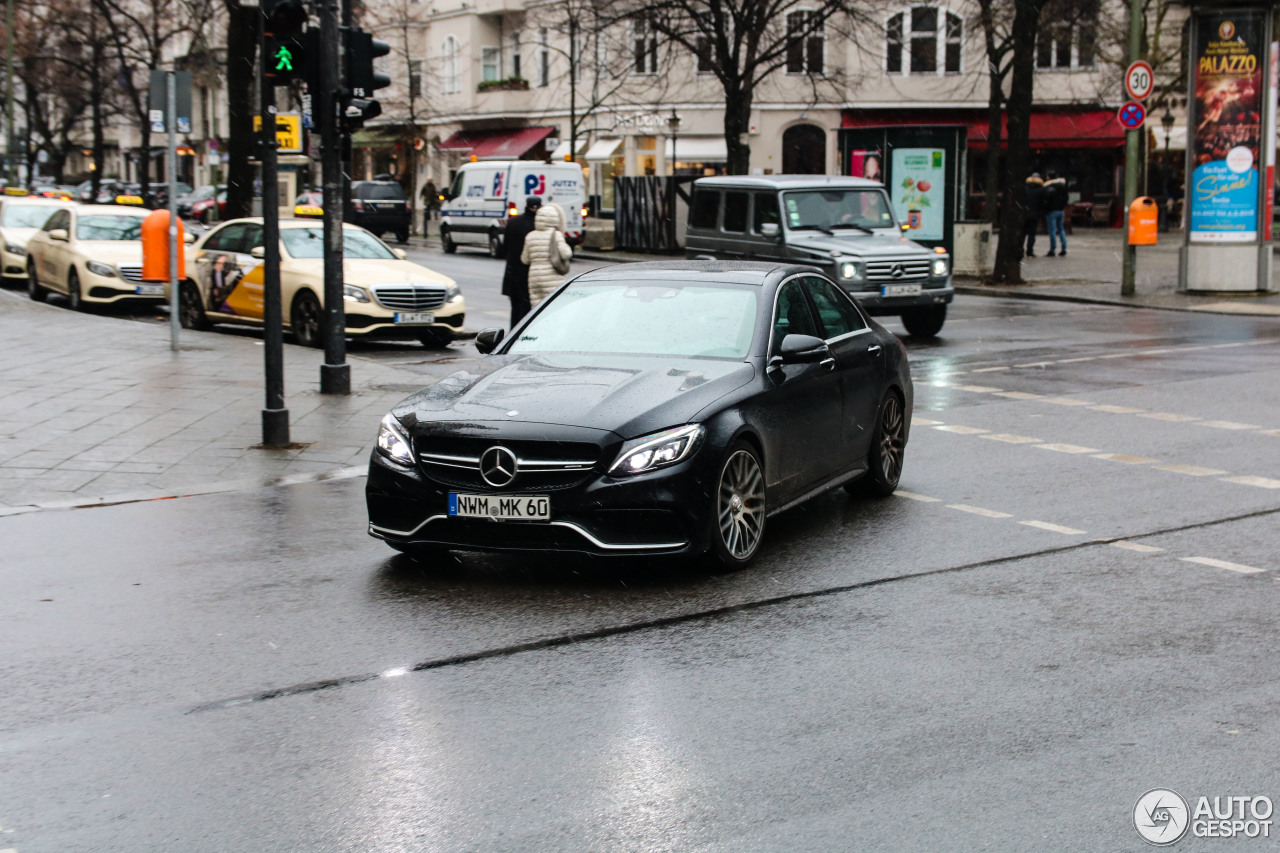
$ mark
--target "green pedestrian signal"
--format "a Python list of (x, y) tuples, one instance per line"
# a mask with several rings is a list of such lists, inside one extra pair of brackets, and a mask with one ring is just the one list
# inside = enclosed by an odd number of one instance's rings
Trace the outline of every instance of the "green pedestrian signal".
[(275, 55), (276, 64), (275, 71), (293, 71), (293, 55), (287, 46), (281, 44)]

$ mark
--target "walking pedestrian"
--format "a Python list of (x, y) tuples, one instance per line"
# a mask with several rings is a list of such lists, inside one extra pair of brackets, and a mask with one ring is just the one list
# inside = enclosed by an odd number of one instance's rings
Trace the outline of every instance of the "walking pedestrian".
[(572, 250), (568, 245), (563, 234), (565, 218), (563, 211), (557, 204), (552, 203), (540, 207), (535, 217), (535, 230), (526, 237), (520, 260), (529, 265), (528, 284), (531, 305), (535, 306), (563, 282), (564, 274), (556, 270), (556, 258), (563, 267), (572, 257)]
[(1039, 173), (1034, 173), (1025, 181), (1023, 209), (1024, 219), (1025, 257), (1034, 257), (1034, 251), (1036, 235), (1040, 221), (1043, 215), (1044, 181)]
[(1052, 170), (1046, 173), (1048, 178), (1044, 186), (1043, 202), (1050, 247), (1048, 256), (1052, 258), (1056, 255), (1065, 256), (1067, 247), (1064, 224), (1066, 208), (1068, 204), (1068, 192), (1065, 178), (1059, 176)]
[(530, 309), (529, 275), (530, 267), (522, 258), (527, 236), (535, 230), (535, 219), (542, 202), (539, 196), (527, 197), (524, 213), (507, 221), (504, 242), (506, 253), (506, 262), (501, 292), (508, 296), (511, 304), (510, 329), (514, 329)]
[(424, 213), (423, 232), (424, 237), (428, 236), (430, 221), (435, 217), (440, 205), (439, 192), (433, 180), (429, 179), (424, 186), (421, 192)]

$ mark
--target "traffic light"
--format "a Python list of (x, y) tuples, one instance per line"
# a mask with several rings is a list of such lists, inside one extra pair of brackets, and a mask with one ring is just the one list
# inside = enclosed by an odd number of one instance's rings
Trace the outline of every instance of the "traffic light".
[(346, 97), (342, 100), (341, 127), (344, 132), (350, 133), (363, 127), (365, 122), (377, 117), (381, 114), (381, 107), (379, 101), (371, 99)]
[(308, 19), (308, 12), (304, 0), (262, 0), (261, 7), (264, 18), (265, 33), (278, 39), (289, 39), (300, 34)]
[(309, 79), (311, 68), (316, 62), (318, 54), (318, 38), (315, 30), (304, 31), (308, 18), (308, 12), (303, 0), (262, 0), (261, 5), (265, 38), (262, 68), (265, 77), (272, 78), (278, 85), (296, 79)]
[(352, 30), (345, 33), (346, 64), (348, 79), (348, 91), (353, 99), (369, 99), (373, 92), (390, 85), (391, 81), (389, 76), (374, 71), (374, 59), (388, 54), (391, 48), (387, 42), (373, 38), (370, 33), (358, 30)]

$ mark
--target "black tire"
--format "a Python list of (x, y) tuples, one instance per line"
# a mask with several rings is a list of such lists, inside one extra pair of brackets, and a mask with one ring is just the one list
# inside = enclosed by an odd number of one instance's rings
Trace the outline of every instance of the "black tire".
[(757, 554), (764, 535), (766, 510), (763, 469), (756, 451), (748, 442), (740, 441), (730, 446), (717, 478), (715, 490), (711, 498), (711, 556), (722, 567), (735, 570), (746, 567)]
[(408, 243), (409, 239), (409, 234), (408, 230), (401, 230), (396, 232), (396, 239), (399, 244), (404, 245)]
[(206, 314), (197, 286), (190, 280), (181, 282), (179, 292), (179, 317), (181, 326), (186, 329), (203, 331), (211, 328), (211, 324)]
[(505, 257), (505, 247), (504, 242), (496, 232), (491, 232), (488, 236), (488, 252), (490, 257), (495, 258), (501, 258)]
[(440, 235), (443, 251), (447, 254), (454, 254), (457, 250), (457, 246), (452, 240), (449, 234), (449, 229), (442, 224), (440, 230)]
[(445, 329), (432, 328), (424, 331), (419, 334), (419, 340), (426, 349), (439, 350), (447, 348), (454, 338), (452, 331)]
[(945, 322), (947, 314), (947, 305), (939, 305), (923, 308), (912, 309), (904, 312), (901, 317), (904, 327), (911, 336), (927, 337), (937, 336)]
[(39, 284), (34, 262), (29, 262), (27, 266), (28, 280), (28, 295), (31, 300), (37, 302), (43, 302), (47, 301), (49, 292), (46, 288)]
[(893, 494), (898, 485), (903, 468), (906, 434), (906, 421), (905, 408), (901, 398), (895, 390), (889, 390), (884, 396), (877, 412), (877, 419), (867, 460), (868, 474), (845, 487), (851, 494), (874, 497), (887, 497)]
[(71, 310), (81, 312), (87, 309), (82, 297), (80, 282), (76, 271), (74, 268), (69, 272), (67, 286), (68, 290), (67, 295), (68, 306)]
[(201, 224), (207, 227), (212, 223), (212, 214), (208, 209), (200, 213), (198, 220)]
[(303, 346), (318, 348), (324, 345), (323, 322), (323, 313), (318, 299), (310, 291), (304, 290), (297, 295), (293, 302), (290, 315), (291, 330), (297, 343)]

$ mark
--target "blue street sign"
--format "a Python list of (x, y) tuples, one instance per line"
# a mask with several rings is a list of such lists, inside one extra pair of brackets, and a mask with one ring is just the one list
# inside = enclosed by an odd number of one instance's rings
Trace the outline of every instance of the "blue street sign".
[(1146, 118), (1146, 110), (1142, 103), (1131, 101), (1124, 104), (1120, 109), (1118, 113), (1118, 121), (1128, 130), (1136, 130), (1142, 127)]

